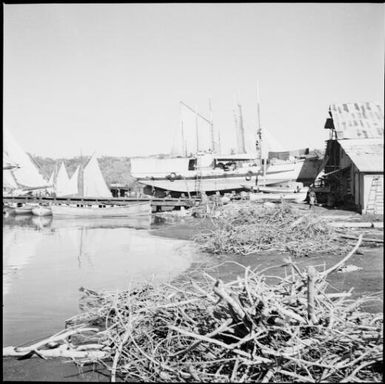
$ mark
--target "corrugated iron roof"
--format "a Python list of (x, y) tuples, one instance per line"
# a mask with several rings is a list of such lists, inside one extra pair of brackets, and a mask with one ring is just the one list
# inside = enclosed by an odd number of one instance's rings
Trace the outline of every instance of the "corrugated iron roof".
[(339, 140), (339, 143), (346, 153), (361, 172), (383, 172), (384, 168), (383, 166), (384, 148), (383, 139), (351, 139), (347, 140)]
[(352, 103), (332, 104), (329, 108), (329, 113), (333, 120), (333, 124), (337, 135), (337, 139), (352, 139), (375, 138), (384, 137), (384, 114), (380, 105), (370, 102)]

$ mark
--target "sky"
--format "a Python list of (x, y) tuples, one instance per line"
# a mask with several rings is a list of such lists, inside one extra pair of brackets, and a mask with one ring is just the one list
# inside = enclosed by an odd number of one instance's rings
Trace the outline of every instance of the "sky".
[(24, 150), (37, 155), (58, 158), (96, 153), (108, 156), (136, 156), (170, 152), (180, 131), (182, 117), (186, 112), (180, 105), (180, 100), (196, 109), (204, 116), (209, 116), (209, 99), (211, 99), (214, 128), (220, 131), (222, 151), (229, 152), (236, 144), (234, 110), (236, 102), (242, 105), (244, 125), (250, 130), (257, 129), (257, 88), (259, 92), (261, 125), (284, 149), (309, 148), (324, 148), (328, 133), (324, 126), (330, 103), (369, 101), (384, 103), (384, 4), (352, 3), (271, 3), (171, 4), (4, 4), (3, 124), (15, 137)]

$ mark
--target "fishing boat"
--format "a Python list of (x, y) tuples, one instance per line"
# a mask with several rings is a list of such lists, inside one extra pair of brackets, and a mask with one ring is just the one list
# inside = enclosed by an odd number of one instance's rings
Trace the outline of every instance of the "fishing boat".
[[(230, 154), (221, 154), (219, 131), (215, 134), (211, 113), (211, 103), (210, 107), (210, 117), (206, 118), (185, 103), (180, 102), (181, 106), (186, 110), (195, 121), (191, 121), (189, 126), (187, 117), (182, 118), (180, 130), (177, 131), (175, 143), (168, 158), (131, 158), (131, 175), (136, 178), (138, 182), (146, 186), (145, 193), (154, 194), (158, 191), (169, 191), (171, 195), (176, 197), (182, 194), (214, 193), (219, 190), (223, 192), (243, 189), (242, 184), (252, 186), (256, 184), (257, 176), (261, 168), (257, 162), (255, 146), (250, 144), (245, 138), (241, 107), (238, 103), (238, 114), (236, 118), (236, 128), (237, 148)], [(203, 121), (203, 127), (198, 125), (198, 121)]]
[[(106, 183), (94, 153), (85, 164), (80, 164), (76, 169), (73, 175), (69, 179), (64, 163), (62, 163), (55, 178), (54, 187), (56, 195), (64, 196), (68, 197), (102, 199), (113, 200), (112, 194)], [(132, 217), (151, 214), (151, 202), (131, 202), (121, 205), (111, 203), (107, 204), (102, 203), (98, 204), (92, 203), (83, 200), (77, 203), (61, 204), (52, 204), (51, 209), (53, 217)]]
[(147, 193), (154, 194), (157, 190), (168, 191), (177, 195), (183, 193), (191, 194), (237, 191), (259, 186), (277, 187), (296, 182), (302, 182), (307, 185), (311, 184), (319, 172), (321, 161), (317, 156), (309, 155), (308, 148), (297, 150), (272, 152), (269, 147), (272, 135), (261, 128), (259, 117), (259, 98), (257, 105), (258, 119), (258, 129), (246, 129), (243, 123), (241, 104), (237, 103), (238, 109), (234, 112), (236, 131), (236, 153), (228, 155), (220, 154), (220, 139), (214, 140), (214, 132), (212, 119), (207, 119), (185, 104), (180, 102), (197, 116), (196, 123), (200, 117), (209, 125), (210, 140), (201, 140), (197, 126), (196, 128), (195, 143), (187, 140), (185, 126), (182, 120), (181, 129), (181, 139), (173, 152), (180, 156), (165, 158), (157, 158), (131, 159), (131, 175), (136, 177), (138, 182), (147, 186)]
[(257, 175), (260, 169), (252, 157), (246, 154), (242, 155), (216, 155), (208, 153), (199, 153), (194, 156), (183, 158), (155, 159), (131, 159), (131, 174), (136, 177), (138, 182), (150, 187), (153, 190), (163, 190), (177, 193), (194, 194), (201, 192), (229, 191), (242, 189), (244, 184), (250, 187), (256, 184)]
[(79, 217), (85, 218), (94, 217), (133, 217), (147, 215), (151, 215), (151, 206), (150, 202), (141, 202), (139, 203), (132, 203), (128, 205), (120, 206), (94, 205), (94, 204), (89, 206), (69, 205), (51, 205), (52, 213), (54, 217), (66, 217), (70, 218)]
[[(308, 186), (313, 183), (319, 172), (322, 165), (322, 160), (316, 155), (310, 155), (306, 154), (293, 156), (289, 156), (286, 160), (277, 159), (272, 156), (277, 156), (277, 152), (268, 153), (268, 157), (264, 161), (267, 166), (263, 166), (263, 170), (258, 177), (257, 185), (261, 191), (261, 188), (266, 188), (266, 193), (269, 187), (274, 194), (274, 189), (287, 188), (291, 188), (295, 191), (300, 184)], [(301, 150), (293, 151), (291, 152), (309, 152), (309, 148), (306, 148)], [(281, 153), (289, 153), (292, 151), (283, 151)]]
[(47, 182), (40, 172), (39, 168), (30, 156), (22, 149), (13, 136), (6, 128), (3, 131), (3, 196), (7, 195), (18, 196), (29, 194), (38, 194), (49, 186)]

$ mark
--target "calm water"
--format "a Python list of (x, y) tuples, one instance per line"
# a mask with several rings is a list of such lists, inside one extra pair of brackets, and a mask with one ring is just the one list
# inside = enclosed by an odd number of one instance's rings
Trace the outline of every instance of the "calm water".
[(128, 289), (133, 283), (149, 281), (157, 282), (169, 280), (179, 275), (186, 270), (196, 258), (193, 248), (188, 241), (163, 238), (150, 234), (150, 218), (137, 221), (128, 219), (107, 219), (89, 220), (85, 219), (69, 220), (27, 216), (3, 217), (3, 346), (19, 344), (58, 332), (64, 327), (64, 320), (79, 312), (78, 308), (79, 288), (84, 287), (96, 290)]

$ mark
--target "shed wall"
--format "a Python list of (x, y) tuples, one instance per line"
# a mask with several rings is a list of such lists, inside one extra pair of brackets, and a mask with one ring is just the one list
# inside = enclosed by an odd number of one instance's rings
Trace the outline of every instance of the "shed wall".
[[(382, 179), (382, 186), (383, 184), (383, 174), (362, 174), (362, 184), (363, 192), (361, 195), (360, 203), (361, 207), (361, 213), (366, 213), (368, 208), (369, 196), (372, 188), (372, 184), (374, 179)], [(375, 208), (374, 206), (375, 211), (379, 208), (378, 205), (383, 202), (383, 189), (374, 188), (376, 189), (376, 191), (372, 191), (375, 202)]]

